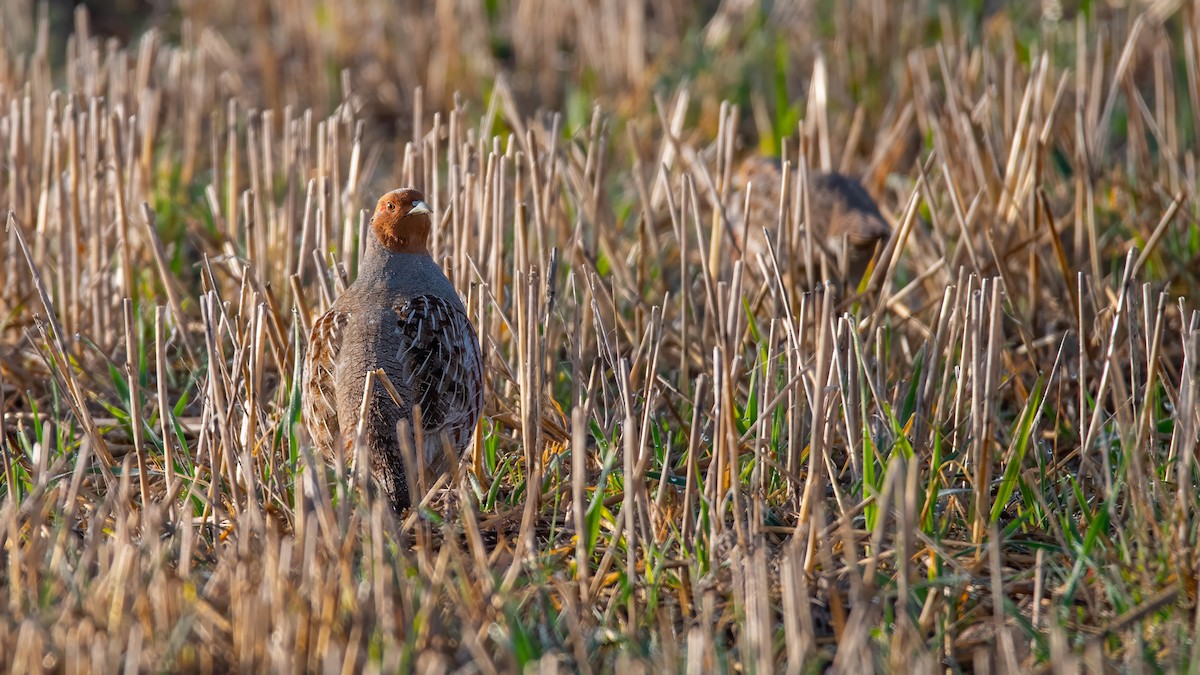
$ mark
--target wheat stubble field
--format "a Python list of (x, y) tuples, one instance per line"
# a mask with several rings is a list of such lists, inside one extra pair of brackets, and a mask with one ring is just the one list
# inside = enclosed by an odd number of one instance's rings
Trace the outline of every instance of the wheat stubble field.
[[(1200, 9), (1188, 2), (985, 3), (650, 1), (325, 2), (321, 0), (116, 5), (89, 11), (13, 0), (0, 8), (0, 208), (8, 215), (0, 243), (0, 666), (15, 672), (485, 672), (852, 672), (1182, 672), (1199, 659), (1197, 588), (1200, 230), (1196, 158), (1200, 127)], [(308, 327), (354, 277), (367, 216), (379, 195), (402, 184), (420, 187), (435, 213), (434, 255), (462, 295), (482, 340), (487, 402), (472, 457), (428, 486), (417, 508), (394, 515), (351, 458), (327, 468), (301, 429), (299, 384)], [(808, 172), (834, 168), (861, 177), (895, 231), (859, 289), (812, 288), (802, 196)], [(751, 253), (721, 215), (741, 196), (737, 163), (754, 154), (783, 157), (784, 215), (745, 227), (770, 243)]]

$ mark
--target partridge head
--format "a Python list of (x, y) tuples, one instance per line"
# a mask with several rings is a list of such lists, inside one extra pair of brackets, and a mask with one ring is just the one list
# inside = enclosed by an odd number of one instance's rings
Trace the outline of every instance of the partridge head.
[(429, 255), (428, 247), (432, 229), (431, 216), (432, 212), (419, 191), (413, 188), (402, 188), (383, 195), (378, 201), (370, 222), (372, 231), (385, 248), (392, 252)]

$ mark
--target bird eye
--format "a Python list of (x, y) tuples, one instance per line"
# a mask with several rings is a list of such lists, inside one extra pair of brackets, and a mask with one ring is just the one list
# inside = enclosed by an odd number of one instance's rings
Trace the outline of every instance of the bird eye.
[(389, 211), (395, 211), (396, 206), (394, 202), (389, 202), (387, 203), (387, 207)]

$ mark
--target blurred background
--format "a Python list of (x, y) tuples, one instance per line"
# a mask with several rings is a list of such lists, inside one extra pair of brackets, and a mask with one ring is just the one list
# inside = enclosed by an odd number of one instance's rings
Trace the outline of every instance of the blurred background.
[[(623, 118), (651, 115), (651, 96), (687, 83), (700, 104), (691, 121), (715, 135), (720, 100), (740, 105), (744, 131), (770, 153), (803, 116), (815, 60), (821, 56), (832, 69), (827, 84), (830, 118), (846, 126), (858, 104), (874, 112), (903, 97), (909, 85), (904, 55), (923, 45), (933, 45), (947, 32), (972, 44), (990, 38), (1028, 55), (1029, 45), (1084, 12), (1100, 21), (1108, 11), (1126, 12), (1125, 2), (1040, 2), (893, 0), (628, 0), (362, 0), (354, 3), (313, 0), (120, 0), (88, 2), (8, 0), (2, 8), (3, 38), (10, 53), (32, 53), (39, 38), (34, 27), (39, 10), (48, 16), (48, 56), (61, 66), (67, 41), (86, 9), (89, 35), (129, 45), (150, 31), (167, 44), (202, 46), (223, 74), (216, 97), (244, 96), (260, 107), (313, 106), (316, 114), (327, 112), (340, 102), (345, 69), (362, 115), (374, 121), (373, 132), (409, 135), (413, 90), (421, 86), (429, 109), (449, 109), (456, 93), (471, 101), (486, 101), (497, 78), (504, 78), (524, 115), (541, 110), (564, 110), (570, 123), (586, 124), (595, 99)], [(868, 131), (879, 115), (867, 115)], [(1168, 13), (1175, 3), (1157, 2)], [(845, 137), (845, 128), (834, 130), (834, 138)]]

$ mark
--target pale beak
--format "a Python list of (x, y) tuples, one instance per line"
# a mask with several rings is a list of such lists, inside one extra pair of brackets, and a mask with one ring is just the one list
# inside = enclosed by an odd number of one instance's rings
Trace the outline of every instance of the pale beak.
[(423, 201), (415, 201), (412, 205), (407, 215), (411, 216), (421, 214), (431, 214), (432, 211), (428, 205)]

